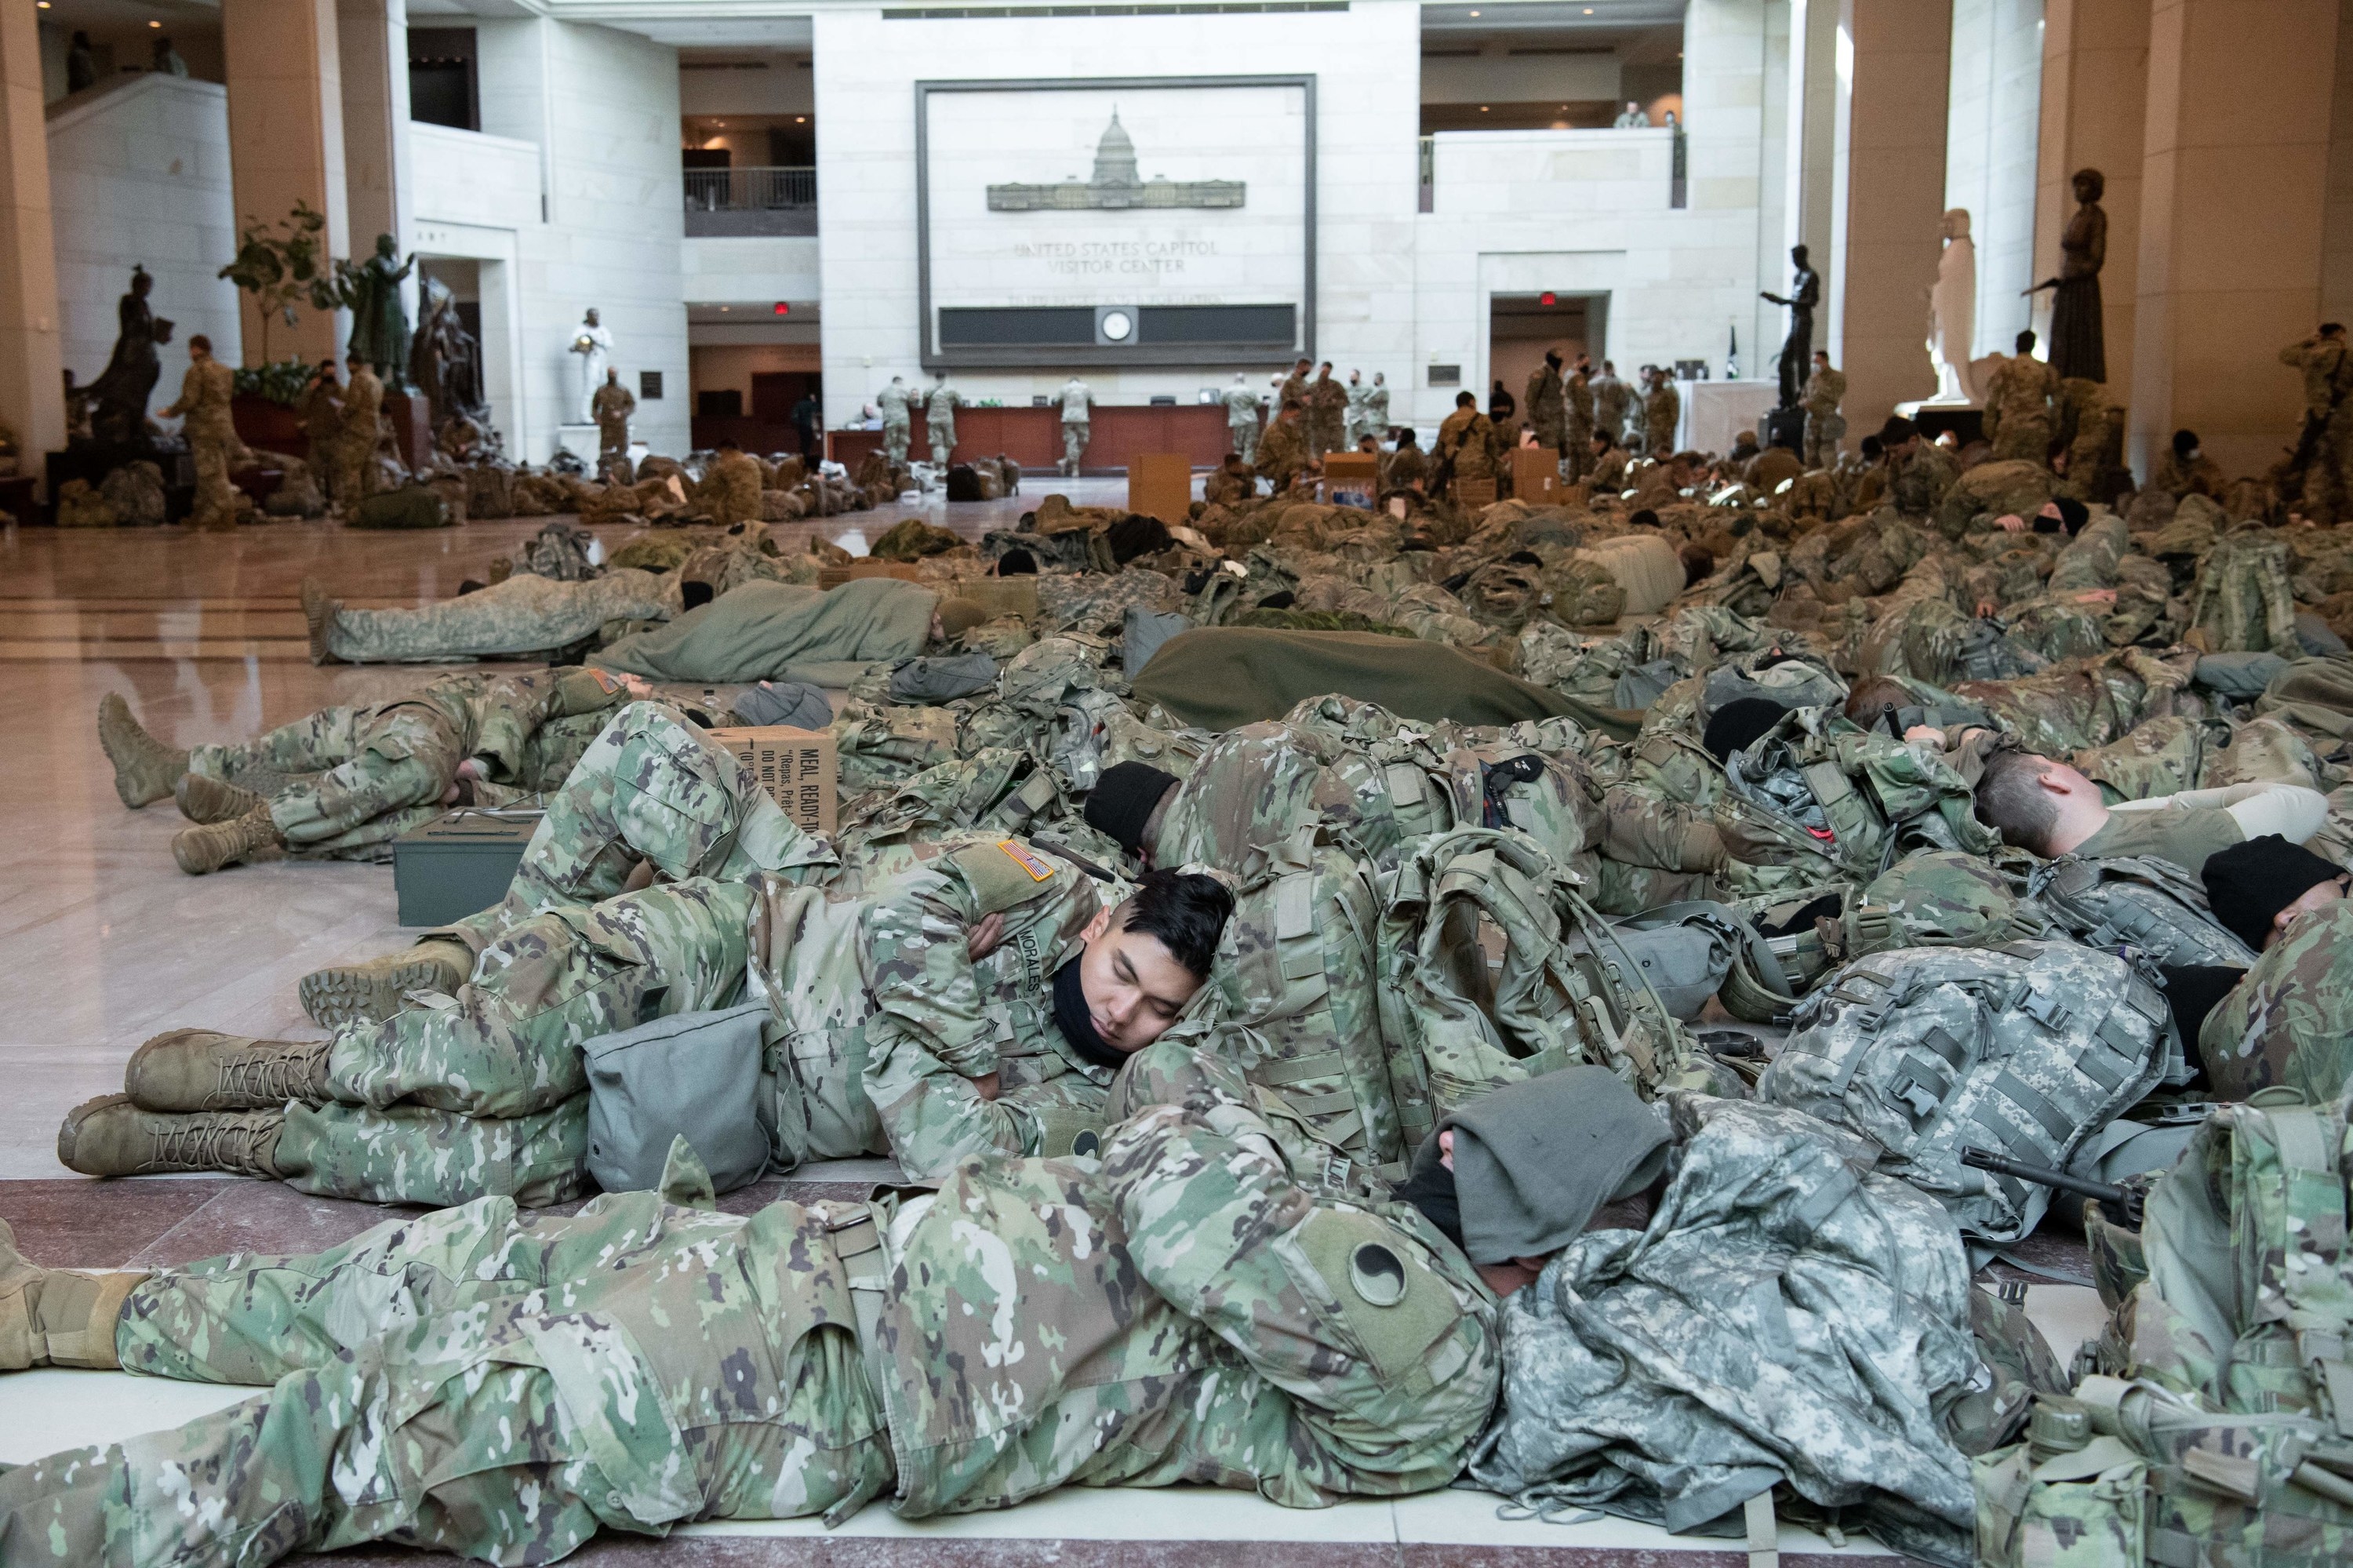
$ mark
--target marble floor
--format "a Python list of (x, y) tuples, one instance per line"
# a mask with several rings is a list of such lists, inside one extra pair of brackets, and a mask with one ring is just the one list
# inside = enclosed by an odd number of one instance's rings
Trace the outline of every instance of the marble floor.
[[(142, 1039), (167, 1027), (197, 1023), (248, 1034), (316, 1036), (296, 1002), (296, 979), (329, 960), (401, 946), (389, 866), (281, 862), (191, 879), (175, 870), (166, 846), (180, 820), (168, 801), (130, 811), (118, 803), (92, 723), (100, 695), (121, 691), (148, 726), (174, 745), (240, 737), (324, 705), (379, 700), (413, 683), (414, 671), (311, 666), (296, 594), (306, 575), (355, 604), (405, 604), (448, 596), (539, 526), (509, 521), (418, 534), (351, 532), (323, 524), (274, 524), (223, 536), (171, 529), (114, 532), (6, 528), (0, 541), (0, 1211), (29, 1258), (54, 1266), (174, 1264), (227, 1250), (301, 1251), (338, 1243), (382, 1217), (367, 1206), (306, 1198), (270, 1183), (201, 1177), (86, 1181), (55, 1163), (54, 1135), (62, 1114), (84, 1097), (120, 1090), (123, 1060)], [(602, 1541), (581, 1561), (713, 1564), (820, 1563), (846, 1568), (1226, 1563), (1248, 1554), (1326, 1568), (1451, 1564), (1739, 1564), (1738, 1542), (1682, 1539), (1615, 1520), (1569, 1526), (1498, 1520), (1494, 1497), (1462, 1491), (1301, 1515), (1231, 1493), (1071, 1493), (1002, 1514), (913, 1527), (877, 1506), (829, 1535), (813, 1523), (694, 1529), (668, 1542)], [(243, 1393), (112, 1374), (49, 1371), (0, 1378), (0, 1464), (183, 1421)], [(1024, 501), (860, 514), (785, 532), (862, 528), (870, 538), (908, 514), (972, 535), (1006, 524), (1050, 487), (1082, 503), (1122, 500), (1117, 480), (1031, 485)], [(2063, 1358), (2098, 1322), (2091, 1291), (2038, 1283), (2027, 1300)], [(877, 1173), (860, 1167), (811, 1169), (730, 1196), (733, 1207), (778, 1194), (847, 1195)], [(1782, 1546), (1796, 1556), (1884, 1554), (1861, 1537), (1844, 1551), (1786, 1526)], [(2055, 1243), (2034, 1255), (2046, 1266), (2080, 1272), (2082, 1249)], [(406, 1552), (349, 1560), (415, 1563)]]

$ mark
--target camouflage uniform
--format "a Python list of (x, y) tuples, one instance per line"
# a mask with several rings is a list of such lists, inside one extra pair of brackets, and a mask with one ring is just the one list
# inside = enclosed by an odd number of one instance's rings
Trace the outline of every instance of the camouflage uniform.
[(2278, 1083), (2302, 1091), (2308, 1104), (2326, 1105), (2342, 1097), (2353, 1085), (2353, 900), (2345, 900), (2297, 921), (2265, 950), (2247, 975), (2207, 1017), (2197, 1044), (2218, 1097), (2237, 1100)]
[(1592, 381), (1595, 398), (1595, 421), (1597, 430), (1606, 430), (1616, 442), (1622, 439), (1626, 417), (1631, 398), (1630, 389), (1622, 379), (1606, 372)]
[(1321, 373), (1305, 390), (1305, 418), (1308, 453), (1311, 461), (1320, 461), (1328, 452), (1343, 446), (1346, 394), (1345, 385)]
[(2353, 463), (2353, 356), (2342, 336), (2292, 344), (2280, 351), (2279, 361), (2301, 371), (2306, 415), (2289, 477), (2301, 479), (2301, 512), (2323, 527), (2336, 523), (2348, 510), (2348, 467)]
[(1451, 480), (1490, 479), (1496, 473), (1499, 454), (1494, 429), (1487, 416), (1474, 408), (1459, 408), (1442, 422), (1434, 447), (1435, 461), (1444, 469), (1451, 459)]
[(185, 417), (184, 431), (196, 472), (196, 496), (193, 524), (199, 528), (231, 528), (236, 523), (236, 495), (228, 479), (232, 465), (250, 462), (252, 455), (237, 434), (231, 414), (235, 374), (227, 365), (210, 357), (190, 364), (178, 400), (161, 411), (162, 418)]
[(1230, 446), (1246, 465), (1254, 464), (1260, 439), (1261, 427), (1260, 406), (1257, 395), (1245, 387), (1229, 387), (1223, 395), (1222, 402), (1227, 411)]
[(1565, 450), (1567, 413), (1561, 372), (1549, 362), (1545, 362), (1528, 375), (1524, 390), (1523, 409), (1539, 445), (1561, 452)]
[(911, 405), (914, 399), (912, 391), (895, 379), (877, 396), (877, 404), (882, 417), (884, 446), (888, 461), (894, 470), (906, 464), (911, 437)]
[[(116, 1333), (123, 1367), (151, 1376), (269, 1386), (268, 1393), (172, 1431), (44, 1459), (0, 1476), (0, 1531), (77, 1563), (268, 1562), (294, 1552), (387, 1539), (499, 1562), (553, 1562), (607, 1528), (657, 1535), (690, 1519), (847, 1516), (878, 1495), (909, 1519), (1004, 1507), (1063, 1485), (1220, 1484), (1299, 1508), (1440, 1488), (1457, 1476), (1492, 1408), (1500, 1376), (1493, 1301), (1461, 1255), (1411, 1208), (1329, 1183), (1322, 1151), (1231, 1076), (1187, 1063), (1181, 1101), (1136, 1114), (1089, 1160), (971, 1161), (948, 1173), (940, 1192), (860, 1203), (774, 1203), (747, 1217), (712, 1212), (699, 1170), (673, 1170), (665, 1192), (609, 1196), (573, 1217), (524, 1220), (501, 1198), (382, 1225), (339, 1248), (309, 1256), (231, 1255), (159, 1274), (132, 1291)], [(1402, 1271), (1403, 1296), (1379, 1307), (1349, 1262), (1368, 1243)]]
[(1643, 427), (1649, 455), (1662, 459), (1672, 455), (1681, 410), (1680, 395), (1670, 377), (1662, 376), (1642, 399)]
[(1813, 371), (1806, 383), (1802, 398), (1805, 418), (1803, 461), (1809, 470), (1828, 468), (1837, 461), (1841, 443), (1846, 431), (1846, 420), (1839, 409), (1848, 385), (1844, 374), (1830, 367)]
[(1631, 915), (1683, 899), (1711, 896), (1711, 884), (1725, 863), (1724, 843), (1713, 816), (1725, 785), (1724, 770), (1696, 740), (1683, 733), (1665, 731), (1641, 736), (1627, 750), (1625, 773), (1606, 790), (1602, 800), (1599, 879), (1592, 897), (1597, 907), (1611, 915)]
[(1563, 458), (1567, 465), (1568, 482), (1579, 482), (1594, 463), (1591, 444), (1594, 431), (1595, 400), (1588, 374), (1580, 366), (1568, 377), (1565, 386), (1566, 408)]
[(951, 462), (956, 441), (955, 413), (960, 402), (958, 393), (943, 382), (934, 387), (925, 401), (928, 440), (934, 464), (944, 469)]
[(2025, 353), (2005, 359), (1994, 371), (1987, 390), (1984, 424), (1994, 461), (2023, 461), (2045, 465), (2054, 433), (2055, 408), (2060, 397), (2060, 382), (2056, 369)]
[(371, 609), (343, 608), (335, 611), (328, 633), (328, 651), (334, 659), (353, 663), (447, 661), (472, 657), (544, 653), (594, 638), (610, 621), (669, 620), (671, 610), (664, 578), (649, 572), (618, 567), (588, 582), (557, 582), (523, 572), (477, 592), (413, 609)]
[(590, 400), (590, 412), (599, 430), (600, 468), (604, 461), (616, 457), (626, 458), (629, 445), (629, 421), (637, 407), (635, 397), (617, 380), (598, 385)]
[(374, 369), (363, 363), (353, 370), (343, 404), (343, 431), (334, 451), (332, 492), (338, 504), (349, 512), (375, 490), (375, 457), (380, 436), (380, 416), (385, 388)]
[[(1935, 512), (1938, 503), (1960, 474), (1955, 459), (1931, 440), (1919, 440), (1910, 457), (1889, 460), (1888, 494), (1904, 516), (1925, 516)], [(1854, 510), (1862, 510), (1862, 501), (1857, 500)]]
[(239, 745), (202, 745), (190, 749), (190, 771), (232, 782), (252, 770), (305, 776), (269, 792), (269, 815), (295, 853), (341, 856), (373, 849), (444, 811), (443, 799), (462, 760), (480, 758), (490, 782), (535, 790), (554, 788), (564, 776), (545, 777), (552, 761), (563, 760), (562, 745), (553, 759), (532, 747), (532, 739), (552, 719), (596, 714), (620, 698), (619, 683), (587, 672), (490, 680), (472, 673), (444, 675), (410, 697), (375, 707), (327, 707)]
[(1287, 420), (1277, 418), (1270, 423), (1258, 441), (1254, 466), (1258, 476), (1269, 481), (1277, 495), (1288, 490), (1310, 460), (1307, 451), (1304, 419), (1296, 418)]

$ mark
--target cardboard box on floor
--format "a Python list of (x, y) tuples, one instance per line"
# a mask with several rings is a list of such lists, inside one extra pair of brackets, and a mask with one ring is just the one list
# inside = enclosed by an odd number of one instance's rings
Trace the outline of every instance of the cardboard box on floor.
[(919, 580), (919, 570), (915, 564), (886, 561), (868, 557), (860, 559), (844, 567), (821, 567), (818, 585), (821, 589), (829, 589), (848, 582), (870, 577), (885, 577), (912, 581)]
[(1037, 577), (1025, 574), (1008, 577), (981, 577), (958, 578), (947, 591), (955, 596), (967, 598), (980, 604), (991, 616), (1016, 615), (1034, 620), (1039, 613)]
[(1533, 505), (1560, 504), (1559, 453), (1552, 449), (1519, 447), (1511, 451), (1514, 497)]
[(804, 831), (831, 834), (838, 825), (839, 745), (831, 733), (783, 726), (740, 726), (707, 730), (709, 736), (753, 769), (761, 786)]
[(1377, 499), (1379, 488), (1379, 455), (1351, 451), (1333, 451), (1323, 460), (1324, 473), (1319, 484), (1320, 498), (1327, 503), (1358, 505), (1369, 510)]

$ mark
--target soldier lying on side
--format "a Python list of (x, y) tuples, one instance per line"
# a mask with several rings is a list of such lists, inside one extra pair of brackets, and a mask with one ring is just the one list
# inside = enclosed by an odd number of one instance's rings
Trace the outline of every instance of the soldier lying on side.
[(2262, 835), (2218, 853), (2205, 861), (2201, 874), (2216, 917), (2262, 955), (2206, 1018), (2197, 1041), (2210, 1083), (2220, 1098), (2242, 1099), (2265, 1087), (2283, 1084), (2301, 1090), (2309, 1104), (2327, 1104), (2344, 1096), (2353, 1076), (2353, 900), (2347, 899), (2348, 870), (2276, 835)]
[(1115, 1127), (1097, 1160), (971, 1160), (947, 1170), (937, 1192), (896, 1192), (869, 1202), (776, 1202), (747, 1217), (712, 1212), (701, 1167), (675, 1156), (662, 1192), (605, 1196), (575, 1216), (523, 1219), (503, 1197), (387, 1223), (337, 1248), (302, 1257), (222, 1257), (152, 1274), (76, 1275), (25, 1263), (0, 1225), (0, 1369), (73, 1364), (267, 1390), (174, 1430), (55, 1456), (0, 1475), (0, 1555), (79, 1563), (251, 1564), (381, 1539), (497, 1562), (554, 1562), (605, 1529), (657, 1534), (697, 1518), (846, 1517), (877, 1496), (911, 1519), (1006, 1506), (1064, 1485), (1221, 1484), (1300, 1508), (1442, 1488), (1460, 1473), (1496, 1401), (1502, 1360), (1496, 1295), (1518, 1290), (1607, 1203), (1650, 1192), (1666, 1167), (1668, 1132), (1606, 1069), (1576, 1067), (1491, 1094), (1428, 1141), (1404, 1198), (1324, 1184), (1324, 1150), (1209, 1054), (1174, 1042), (1130, 1061), (1114, 1087)]
[(2258, 781), (2108, 805), (2098, 785), (2067, 764), (2021, 749), (1997, 748), (1986, 755), (1976, 788), (1976, 816), (2010, 844), (2047, 858), (2071, 853), (2092, 859), (2151, 854), (2189, 869), (2202, 867), (2211, 855), (2254, 837), (2276, 833), (2294, 844), (2311, 837), (2327, 819), (2327, 800), (2313, 789), (2291, 784)]
[(97, 726), (122, 802), (134, 809), (170, 796), (194, 824), (173, 838), (174, 857), (184, 872), (199, 875), (273, 851), (323, 857), (381, 855), (391, 840), (475, 792), (530, 793), (558, 787), (605, 721), (606, 709), (648, 688), (636, 678), (575, 670), (494, 678), (470, 673), (442, 674), (409, 696), (369, 707), (325, 707), (245, 743), (169, 749), (142, 726), (118, 694), (101, 699)]
[[(185, 1028), (154, 1037), (132, 1056), (123, 1094), (79, 1106), (59, 1130), (59, 1159), (94, 1176), (216, 1169), (284, 1179), (304, 1191), (385, 1202), (452, 1203), (488, 1194), (547, 1204), (586, 1189), (587, 1088), (582, 1043), (660, 1017), (725, 1008), (750, 995), (774, 1011), (768, 1075), (780, 1160), (893, 1153), (911, 1175), (936, 1175), (972, 1153), (1061, 1151), (1102, 1121), (1104, 1090), (1120, 1062), (1167, 1029), (1206, 977), (1233, 900), (1216, 878), (1155, 871), (1133, 887), (1103, 885), (1071, 863), (1010, 838), (979, 837), (857, 898), (828, 899), (824, 886), (838, 870), (831, 847), (797, 829), (738, 762), (671, 709), (639, 702), (619, 711), (549, 805), (502, 904), (432, 938), (388, 967), (423, 970), (456, 995), (314, 1043), (262, 1041)], [(624, 893), (641, 859), (670, 880)]]

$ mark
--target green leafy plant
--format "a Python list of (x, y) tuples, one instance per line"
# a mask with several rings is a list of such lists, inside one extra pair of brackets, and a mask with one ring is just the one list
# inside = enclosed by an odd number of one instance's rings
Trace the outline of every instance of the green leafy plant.
[(237, 258), (216, 274), (253, 296), (260, 319), (262, 359), (268, 370), (270, 317), (280, 314), (288, 326), (297, 323), (296, 306), (306, 302), (315, 310), (331, 311), (339, 302), (323, 237), (324, 217), (299, 200), (289, 217), (273, 226), (252, 220), (240, 232)]
[(238, 368), (234, 373), (234, 392), (238, 396), (257, 395), (283, 407), (295, 408), (302, 403), (317, 367), (299, 355), (267, 363), (257, 367)]

